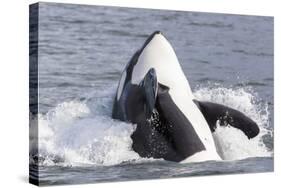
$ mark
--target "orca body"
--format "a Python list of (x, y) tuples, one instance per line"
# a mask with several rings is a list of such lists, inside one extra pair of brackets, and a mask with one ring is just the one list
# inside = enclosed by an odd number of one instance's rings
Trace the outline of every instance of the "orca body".
[(256, 136), (259, 131), (258, 126), (250, 119), (240, 112), (222, 105), (212, 103), (197, 101), (194, 97), (188, 82), (182, 70), (172, 46), (160, 32), (157, 31), (150, 35), (140, 50), (135, 53), (127, 65), (121, 76), (118, 87), (113, 107), (112, 118), (132, 123), (137, 125), (136, 129), (131, 136), (133, 143), (132, 148), (142, 157), (164, 158), (166, 160), (180, 162), (194, 162), (210, 160), (222, 160), (216, 151), (216, 147), (212, 135), (212, 131), (215, 131), (216, 122), (227, 114), (230, 120), (220, 122), (229, 123), (233, 126), (240, 129), (250, 138)]

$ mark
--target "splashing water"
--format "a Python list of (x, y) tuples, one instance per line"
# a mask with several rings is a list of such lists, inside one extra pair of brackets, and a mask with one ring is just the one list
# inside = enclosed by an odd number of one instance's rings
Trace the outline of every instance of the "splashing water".
[(224, 127), (217, 125), (216, 131), (213, 134), (214, 140), (216, 144), (218, 152), (223, 160), (237, 160), (246, 158), (250, 157), (254, 157), (271, 156), (271, 152), (269, 151), (264, 143), (263, 136), (269, 134), (271, 135), (271, 131), (269, 129), (269, 115), (268, 104), (261, 102), (256, 94), (249, 88), (227, 88), (219, 86), (214, 87), (209, 87), (199, 88), (195, 90), (194, 95), (198, 100), (209, 101), (225, 105), (231, 107), (240, 111), (251, 118), (259, 125), (260, 131), (259, 135), (249, 140), (244, 134), (243, 132), (238, 129), (228, 126)]
[[(131, 149), (132, 141), (130, 136), (137, 126), (127, 123), (111, 119), (111, 112), (115, 87), (111, 88), (92, 93), (95, 98), (89, 98), (83, 101), (77, 100), (63, 102), (44, 114), (38, 114), (38, 120), (39, 157), (44, 160), (39, 161), (39, 165), (113, 165), (128, 161), (143, 161), (136, 152)], [(221, 87), (213, 88), (203, 87), (195, 90), (194, 94), (197, 99), (220, 103), (231, 107), (241, 111), (257, 122), (261, 129), (261, 133), (253, 139), (249, 140), (240, 130), (229, 127), (218, 127), (213, 135), (219, 153), (224, 160), (236, 160), (249, 157), (264, 156), (269, 156), (272, 154), (267, 149), (262, 139), (263, 135), (268, 134), (269, 113), (266, 105), (259, 101), (257, 97), (249, 91), (242, 88), (234, 89), (229, 89)], [(31, 146), (36, 147), (35, 143), (37, 138), (35, 130), (31, 138)], [(34, 117), (31, 121), (37, 121)], [(31, 125), (36, 125), (36, 123), (31, 123)]]
[(51, 110), (45, 115), (40, 115), (38, 119), (39, 127), (39, 156), (44, 159), (38, 164), (43, 165), (54, 165), (57, 160), (63, 163), (62, 165), (85, 165), (89, 164), (100, 165), (112, 165), (127, 161), (134, 160), (139, 158), (138, 154), (131, 150), (132, 141), (130, 137), (136, 126), (115, 120), (113, 120), (110, 116), (94, 115), (85, 101), (77, 101), (79, 100), (61, 103), (55, 108)]

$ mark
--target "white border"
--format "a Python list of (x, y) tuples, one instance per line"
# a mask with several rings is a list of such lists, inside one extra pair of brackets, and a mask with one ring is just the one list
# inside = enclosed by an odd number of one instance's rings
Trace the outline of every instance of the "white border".
[[(0, 90), (0, 150), (0, 183), (1, 187), (30, 187), (31, 185), (27, 183), (28, 171), (28, 5), (38, 1), (16, 0), (10, 0), (8, 1), (1, 1), (0, 10), (0, 18), (1, 30), (0, 39), (1, 48), (0, 55)], [(250, 15), (274, 16), (275, 22), (275, 88), (275, 99), (274, 103), (276, 111), (275, 116), (275, 173), (257, 174), (216, 176), (162, 180), (139, 181), (116, 183), (93, 184), (87, 185), (65, 186), (66, 187), (120, 187), (145, 187), (150, 186), (173, 187), (236, 187), (271, 187), (277, 184), (280, 173), (280, 118), (279, 111), (281, 94), (280, 93), (280, 56), (281, 52), (280, 45), (281, 40), (280, 17), (280, 7), (277, 0), (191, 0), (56, 0), (56, 2), (84, 4), (107, 5), (163, 9), (208, 12), (226, 13)], [(47, 0), (45, 2), (54, 2)]]

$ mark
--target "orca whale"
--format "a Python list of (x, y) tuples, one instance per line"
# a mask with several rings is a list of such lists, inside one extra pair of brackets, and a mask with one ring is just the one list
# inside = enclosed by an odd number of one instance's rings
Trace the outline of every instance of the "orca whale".
[(249, 139), (255, 137), (259, 132), (259, 127), (255, 122), (241, 112), (226, 106), (209, 102), (196, 100), (193, 95), (187, 79), (183, 72), (176, 55), (171, 45), (160, 31), (154, 31), (148, 38), (143, 45), (133, 56), (125, 68), (121, 76), (114, 101), (112, 114), (112, 118), (131, 123), (136, 124), (136, 128), (131, 137), (133, 141), (132, 148), (142, 157), (162, 158), (166, 160), (178, 162), (194, 162), (210, 160), (221, 160), (216, 148), (212, 135), (216, 128), (217, 124), (224, 126), (229, 125), (241, 130)]

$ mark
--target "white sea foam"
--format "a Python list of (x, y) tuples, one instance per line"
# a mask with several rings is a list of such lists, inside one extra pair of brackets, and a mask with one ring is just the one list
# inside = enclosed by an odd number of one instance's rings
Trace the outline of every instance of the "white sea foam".
[[(83, 101), (77, 100), (67, 101), (60, 104), (43, 115), (38, 115), (39, 128), (39, 156), (41, 165), (52, 165), (56, 164), (65, 165), (113, 165), (128, 161), (143, 161), (136, 152), (131, 149), (132, 141), (130, 136), (135, 129), (135, 125), (128, 124), (111, 118), (111, 112), (115, 87), (89, 94), (94, 97)], [(256, 138), (250, 140), (238, 129), (227, 127), (218, 127), (216, 131), (213, 135), (220, 154), (224, 160), (235, 160), (249, 157), (262, 156), (269, 156), (270, 154), (263, 143), (262, 136), (268, 133), (267, 127), (269, 114), (266, 105), (258, 101), (256, 96), (250, 92), (243, 89), (229, 89), (221, 87), (211, 88), (206, 87), (195, 90), (194, 94), (197, 99), (221, 103), (230, 106), (243, 112), (258, 123), (262, 131)], [(37, 134), (35, 130), (31, 138), (31, 151), (36, 145)], [(37, 121), (37, 119), (33, 119), (30, 121)], [(36, 122), (31, 124), (36, 126)]]
[[(94, 99), (83, 101), (75, 100), (61, 103), (44, 115), (39, 115), (38, 119), (39, 129), (39, 158), (42, 159), (39, 164), (44, 165), (54, 165), (54, 161), (59, 161), (63, 165), (86, 165), (90, 164), (101, 165), (112, 165), (127, 161), (135, 160), (141, 157), (131, 149), (132, 141), (130, 136), (133, 132), (136, 126), (116, 120), (113, 120), (108, 113), (112, 109), (110, 103), (112, 103), (111, 94), (108, 97), (108, 92), (101, 91)], [(34, 141), (36, 138), (36, 134), (33, 139)]]

